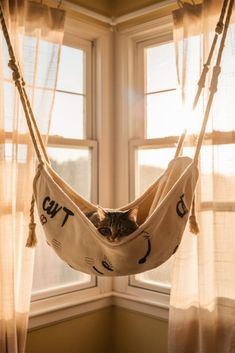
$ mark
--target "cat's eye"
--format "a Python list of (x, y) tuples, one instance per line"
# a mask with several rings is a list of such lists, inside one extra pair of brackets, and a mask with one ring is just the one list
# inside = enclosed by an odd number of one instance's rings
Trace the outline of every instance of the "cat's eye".
[(110, 228), (108, 228), (102, 227), (104, 228), (100, 228), (98, 229), (101, 234), (105, 236), (111, 235), (111, 231)]

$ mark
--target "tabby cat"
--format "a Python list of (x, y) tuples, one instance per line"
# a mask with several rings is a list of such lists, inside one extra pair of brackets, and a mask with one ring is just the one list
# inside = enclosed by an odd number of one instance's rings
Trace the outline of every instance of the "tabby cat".
[(122, 237), (127, 236), (134, 232), (138, 228), (137, 219), (137, 215), (138, 209), (136, 208), (131, 209), (123, 211), (120, 211), (108, 209), (104, 209), (98, 205), (97, 211), (93, 211), (85, 214), (89, 219), (95, 226), (102, 235), (107, 238), (108, 241), (113, 242), (118, 242)]

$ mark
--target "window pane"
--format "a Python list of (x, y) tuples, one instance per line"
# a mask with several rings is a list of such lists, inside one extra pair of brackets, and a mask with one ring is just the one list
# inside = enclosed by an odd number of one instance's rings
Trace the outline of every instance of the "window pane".
[(14, 160), (18, 162), (16, 163), (26, 163), (27, 161), (28, 146), (25, 144), (18, 144), (6, 143), (3, 145), (4, 153), (4, 160), (8, 162), (12, 162)]
[[(137, 157), (136, 174), (135, 197), (137, 197), (143, 193), (151, 183), (153, 183), (165, 170), (170, 162), (174, 157), (176, 149), (175, 148), (147, 149), (148, 148), (143, 149), (139, 148), (137, 151)], [(170, 279), (172, 267), (172, 257), (163, 264), (157, 268), (134, 276), (135, 280), (140, 281), (139, 286), (142, 287), (146, 284), (151, 286), (162, 284), (166, 285), (170, 285)], [(183, 155), (193, 158), (194, 153), (195, 149), (191, 147), (188, 147), (183, 149)], [(134, 286), (138, 286), (138, 282), (135, 282)]]
[(232, 202), (235, 202), (235, 146), (229, 144), (227, 145), (204, 146), (202, 150), (201, 157), (202, 178), (201, 185), (201, 189), (202, 201)]
[(171, 283), (171, 275), (173, 263), (173, 257), (172, 257), (160, 266), (152, 270), (142, 273), (135, 275), (135, 279), (145, 284), (156, 285), (170, 285)]
[(89, 148), (80, 149), (64, 148), (52, 148), (47, 148), (48, 154), (53, 168), (72, 188), (86, 199), (90, 200), (91, 196), (91, 152)]
[[(235, 212), (217, 212), (209, 211), (200, 213), (200, 226), (202, 230), (201, 239), (201, 248), (204, 247), (211, 250), (210, 251), (212, 255), (210, 259), (204, 257), (204, 261), (208, 262), (205, 268), (207, 272), (204, 277), (205, 282), (204, 286), (207, 290), (208, 294), (212, 293), (213, 289), (208, 288), (209, 284), (214, 285), (214, 281), (207, 281), (207, 278), (215, 278), (221, 285), (217, 286), (217, 296), (220, 297), (235, 298), (234, 289), (234, 262), (235, 244), (234, 240), (235, 222)], [(212, 266), (209, 265), (210, 261), (213, 262)], [(203, 268), (203, 258), (201, 265)]]
[(74, 92), (84, 94), (84, 58), (85, 54), (83, 50), (72, 48), (67, 46), (63, 46), (61, 53), (60, 65), (58, 75), (57, 89), (65, 91)]
[(50, 135), (58, 135), (63, 137), (79, 139), (85, 138), (84, 123), (84, 97), (78, 95), (56, 92), (51, 124), (50, 131)]
[(14, 117), (14, 112), (15, 92), (15, 87), (13, 84), (5, 82), (4, 85), (3, 97), (4, 101), (4, 106), (3, 104), (4, 110), (4, 130), (8, 132), (13, 131)]
[(213, 126), (214, 130), (224, 131), (235, 130), (235, 68), (234, 66), (235, 58), (234, 41), (235, 33), (235, 24), (230, 25), (227, 35), (226, 45), (225, 45), (223, 53), (221, 67), (221, 71), (218, 82), (218, 90), (215, 95), (214, 102), (212, 107), (213, 113)]
[(32, 91), (29, 87), (27, 91), (29, 95), (29, 96), (33, 96), (33, 111), (35, 116), (37, 120), (38, 126), (41, 134), (47, 134), (48, 132), (48, 118), (50, 115), (53, 102), (53, 91), (49, 90), (39, 89), (36, 88)]
[[(59, 46), (58, 44), (54, 44), (46, 41), (40, 40), (39, 44), (38, 55), (37, 60), (38, 60), (37, 64), (36, 81), (36, 86), (43, 87), (51, 88), (55, 88), (54, 85), (56, 74), (56, 70), (58, 63), (58, 54)], [(49, 63), (48, 61), (48, 57), (52, 59)]]
[(166, 44), (146, 49), (147, 55), (147, 93), (154, 92), (162, 90), (175, 88), (177, 85), (176, 69), (175, 60), (175, 54), (174, 47), (173, 43), (168, 43)]
[(35, 76), (36, 60), (37, 49), (36, 47), (38, 43), (38, 41), (36, 37), (30, 36), (24, 36), (23, 39), (23, 46), (24, 44), (23, 51), (23, 58), (24, 68), (27, 67), (27, 70), (24, 70), (24, 79), (28, 86), (29, 85), (33, 85), (35, 80)]
[(163, 149), (139, 149), (137, 152), (136, 185), (135, 187), (136, 191), (136, 198), (143, 193), (151, 183), (153, 183), (163, 172), (171, 160), (174, 156), (175, 150), (172, 148), (167, 148)]
[[(137, 151), (136, 186), (135, 184), (136, 196), (137, 197), (143, 193), (151, 183), (153, 183), (164, 171), (167, 167), (169, 163), (174, 156), (175, 152), (175, 148), (166, 148), (162, 149), (140, 149)], [(170, 282), (170, 276), (172, 263), (171, 259), (156, 269), (139, 274), (135, 276), (135, 279), (143, 283), (152, 284), (160, 284), (158, 283), (169, 284)], [(135, 285), (139, 285), (135, 283)]]
[(52, 248), (46, 243), (45, 237), (43, 233), (43, 230), (39, 221), (37, 221), (37, 228), (38, 244), (36, 248), (35, 255), (34, 273), (33, 280), (33, 285), (32, 289), (33, 293), (43, 290), (44, 291), (57, 288), (60, 288), (67, 285), (89, 283), (91, 277), (87, 274), (76, 271), (69, 267), (69, 265), (64, 263), (56, 254)]
[(9, 67), (8, 64), (9, 60), (9, 56), (8, 49), (6, 42), (2, 34), (2, 30), (1, 32), (1, 38), (3, 54), (3, 70), (4, 78), (9, 80), (12, 79), (12, 71)]
[(175, 91), (153, 94), (147, 96), (147, 138), (153, 138), (177, 135), (180, 135), (185, 128), (185, 124), (184, 117), (182, 113), (182, 108), (180, 102), (179, 92), (176, 89)]
[[(33, 292), (61, 287), (67, 285), (89, 283), (91, 277), (88, 275), (72, 269), (60, 259), (57, 256), (53, 250), (47, 245), (40, 222), (37, 222), (39, 231), (39, 243), (36, 249), (35, 265), (33, 287)], [(90, 199), (91, 191), (91, 152), (89, 148), (83, 149), (61, 148), (57, 148), (49, 147), (47, 151), (52, 164), (53, 169), (67, 182), (81, 195), (87, 199)]]

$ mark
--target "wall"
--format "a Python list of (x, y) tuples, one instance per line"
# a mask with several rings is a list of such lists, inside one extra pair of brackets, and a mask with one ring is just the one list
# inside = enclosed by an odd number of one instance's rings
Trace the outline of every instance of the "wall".
[(161, 2), (161, 0), (68, 0), (71, 2), (88, 9), (103, 15), (110, 17), (117, 17), (140, 9)]
[(26, 353), (50, 353), (54, 352), (59, 353), (154, 353), (167, 353), (167, 322), (155, 319), (148, 316), (124, 309), (115, 307), (110, 307), (79, 317), (35, 330), (29, 332), (26, 349)]
[(114, 339), (113, 343), (115, 348), (114, 353), (167, 353), (167, 340), (168, 324), (166, 321), (158, 320), (154, 318), (131, 311), (120, 308), (114, 307), (113, 310), (113, 331)]
[(113, 1), (112, 10), (112, 15), (115, 17), (117, 17), (143, 8), (158, 3), (163, 2), (160, 0), (115, 0), (117, 1)]
[(109, 17), (113, 14), (111, 12), (112, 0), (106, 0), (69, 0), (69, 2), (76, 4), (83, 7), (87, 9)]
[(30, 331), (28, 335), (25, 353), (105, 353), (110, 353), (111, 339), (112, 330), (111, 325), (112, 307), (101, 310), (79, 317), (35, 330)]

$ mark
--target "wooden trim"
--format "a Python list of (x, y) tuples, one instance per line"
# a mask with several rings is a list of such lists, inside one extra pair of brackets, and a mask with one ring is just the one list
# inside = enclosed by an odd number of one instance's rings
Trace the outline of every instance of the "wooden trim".
[(219, 202), (213, 201), (203, 202), (203, 201), (199, 204), (198, 205), (198, 212), (212, 211), (215, 212), (235, 212), (235, 202)]
[(77, 293), (64, 295), (32, 303), (30, 313), (28, 330), (31, 331), (39, 329), (60, 322), (105, 308), (112, 306), (114, 306), (126, 309), (158, 319), (168, 321), (169, 315), (169, 295), (165, 295), (165, 299), (159, 297), (154, 300), (152, 299), (147, 299), (146, 297), (133, 294), (128, 294), (117, 292), (97, 293), (95, 289), (86, 290), (86, 297)]
[(168, 321), (169, 317), (169, 294), (168, 297), (168, 304), (165, 304), (160, 301), (152, 301), (144, 298), (144, 295), (142, 298), (134, 295), (130, 295), (121, 293), (116, 293), (115, 291), (113, 298), (113, 305), (119, 307), (124, 308), (128, 310), (134, 311), (154, 318), (159, 319), (166, 321)]
[[(149, 139), (134, 139), (130, 141), (131, 148), (138, 148), (136, 147), (143, 148), (158, 148), (175, 147), (178, 141), (179, 136), (168, 136), (168, 137)], [(215, 131), (210, 133), (206, 133), (204, 137), (204, 145), (220, 145), (235, 144), (235, 130), (227, 132), (219, 131)], [(187, 135), (185, 141), (185, 147), (195, 146), (197, 138), (197, 135), (193, 134), (191, 135)]]

